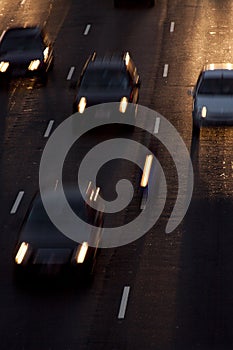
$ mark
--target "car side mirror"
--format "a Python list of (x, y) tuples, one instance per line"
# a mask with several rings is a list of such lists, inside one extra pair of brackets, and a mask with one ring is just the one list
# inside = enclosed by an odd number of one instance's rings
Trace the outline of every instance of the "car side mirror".
[(195, 89), (193, 87), (187, 90), (187, 94), (190, 96), (194, 96)]

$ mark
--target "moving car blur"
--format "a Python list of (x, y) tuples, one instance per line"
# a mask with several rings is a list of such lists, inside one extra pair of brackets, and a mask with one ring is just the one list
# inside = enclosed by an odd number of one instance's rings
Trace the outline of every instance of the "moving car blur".
[(132, 0), (134, 1), (130, 0), (125, 1), (119, 0), (114, 0), (114, 7), (117, 8), (121, 6), (119, 5), (123, 5), (125, 3), (130, 5), (131, 4), (139, 3), (140, 4), (144, 4), (142, 5), (146, 4), (146, 6), (153, 7), (155, 4), (155, 0)]
[(140, 81), (137, 69), (129, 53), (127, 52), (122, 55), (117, 54), (111, 55), (99, 56), (94, 53), (89, 57), (84, 66), (81, 75), (77, 84), (77, 93), (73, 103), (73, 113), (78, 112), (83, 113), (86, 107), (102, 103), (113, 102), (122, 102), (122, 106), (130, 102), (135, 104), (138, 102), (139, 96)]
[(209, 64), (204, 66), (199, 76), (195, 87), (192, 92), (193, 100), (193, 109), (192, 113), (193, 117), (193, 133), (199, 133), (202, 126), (215, 125), (222, 125), (233, 124), (233, 64), (229, 63), (223, 63), (221, 64)]
[(26, 76), (37, 75), (46, 81), (48, 70), (53, 68), (54, 54), (53, 46), (47, 35), (38, 25), (33, 27), (16, 27), (10, 28), (4, 31), (0, 39), (0, 78), (4, 77), (7, 78), (22, 76)]
[[(51, 221), (44, 207), (40, 194), (36, 195), (24, 220), (16, 246), (14, 257), (16, 277), (20, 279), (29, 277), (35, 275), (35, 277), (57, 275), (73, 273), (84, 273), (84, 276), (90, 276), (93, 271), (97, 255), (99, 242), (101, 238), (101, 234), (103, 222), (103, 217), (102, 212), (94, 210), (89, 204), (93, 200), (98, 202), (99, 188), (94, 189), (91, 183), (89, 183), (86, 190), (86, 196), (85, 201), (75, 187), (68, 187), (65, 192), (69, 204), (74, 212), (85, 222), (90, 223), (90, 230), (87, 229), (87, 225), (77, 227), (77, 233), (85, 228), (85, 232), (86, 240), (79, 243), (69, 238), (59, 231)], [(70, 223), (67, 219), (65, 213), (65, 205), (62, 201), (58, 190), (46, 193), (47, 199), (57, 214), (65, 223), (69, 227)]]

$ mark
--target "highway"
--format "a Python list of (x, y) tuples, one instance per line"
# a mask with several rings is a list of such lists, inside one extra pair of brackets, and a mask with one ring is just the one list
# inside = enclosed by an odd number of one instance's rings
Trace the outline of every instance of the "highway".
[[(1, 0), (0, 5), (1, 31), (12, 25), (24, 25), (37, 24), (44, 26), (54, 43), (55, 51), (55, 64), (45, 87), (33, 79), (18, 78), (0, 89), (0, 248), (0, 350), (133, 350), (230, 350), (233, 346), (233, 220), (233, 129), (229, 127), (207, 128), (201, 131), (199, 139), (192, 135), (192, 99), (187, 92), (195, 83), (200, 70), (205, 63), (220, 62), (232, 62), (233, 32), (232, 14), (233, 6), (232, 1), (186, 0), (156, 0), (154, 8), (137, 5), (125, 5), (115, 10), (111, 0), (19, 0), (13, 1)], [(38, 186), (40, 158), (49, 136), (61, 122), (71, 115), (75, 91), (70, 88), (70, 81), (77, 79), (88, 56), (94, 51), (101, 54), (117, 51), (122, 52), (127, 50), (131, 53), (139, 72), (141, 80), (139, 104), (157, 111), (173, 124), (183, 139), (190, 153), (194, 170), (194, 190), (191, 204), (183, 221), (172, 233), (166, 234), (165, 228), (175, 202), (178, 190), (177, 175), (173, 160), (162, 144), (136, 129), (132, 137), (150, 148), (158, 156), (166, 176), (168, 190), (166, 204), (160, 219), (148, 233), (136, 241), (121, 247), (101, 250), (96, 266), (94, 279), (91, 285), (75, 287), (71, 284), (42, 284), (18, 286), (13, 279), (13, 252), (21, 224)], [(108, 166), (102, 174), (101, 184), (110, 190), (114, 184), (123, 174), (137, 186), (139, 181), (139, 174), (133, 165), (120, 161)], [(77, 166), (94, 139), (87, 134), (79, 146), (80, 152), (71, 152), (66, 165), (65, 177), (70, 181), (78, 172)], [(115, 219), (115, 224), (124, 224), (139, 212), (136, 200), (131, 207)], [(97, 134), (94, 143), (102, 140), (103, 136)]]

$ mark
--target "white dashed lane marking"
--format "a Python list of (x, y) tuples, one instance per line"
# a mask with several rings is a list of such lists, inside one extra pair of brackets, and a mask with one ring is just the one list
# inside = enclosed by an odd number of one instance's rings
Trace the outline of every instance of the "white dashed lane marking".
[(168, 66), (169, 68), (168, 64), (165, 64), (164, 67), (163, 73), (163, 77), (167, 77), (168, 73)]
[(24, 195), (24, 191), (19, 191), (18, 195), (17, 196), (10, 212), (10, 214), (15, 214), (23, 197)]
[(174, 32), (175, 24), (175, 22), (171, 22), (170, 27), (170, 32)]
[(156, 134), (159, 132), (160, 120), (159, 116), (158, 118), (157, 116), (156, 119), (154, 127), (153, 133)]
[(125, 286), (123, 290), (123, 292), (120, 306), (118, 315), (118, 319), (124, 319), (127, 305), (129, 294), (130, 288), (129, 286)]
[(49, 137), (50, 133), (54, 123), (54, 120), (50, 120), (47, 127), (45, 132), (44, 135), (45, 138)]
[(86, 28), (85, 29), (83, 34), (86, 35), (88, 35), (89, 32), (91, 27), (91, 24), (87, 24)]
[(72, 76), (74, 72), (75, 68), (76, 67), (72, 66), (69, 71), (67, 76), (67, 80), (71, 80)]

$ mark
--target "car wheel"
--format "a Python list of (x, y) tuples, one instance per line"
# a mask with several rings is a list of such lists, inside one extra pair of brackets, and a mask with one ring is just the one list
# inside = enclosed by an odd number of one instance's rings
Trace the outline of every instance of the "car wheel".
[(115, 8), (119, 8), (119, 0), (114, 0), (114, 6)]
[(155, 1), (153, 0), (149, 0), (149, 7), (154, 7), (155, 3)]
[(200, 126), (199, 122), (193, 120), (193, 124), (192, 131), (194, 135), (199, 135), (200, 133)]
[(40, 76), (40, 82), (43, 84), (41, 85), (46, 85), (48, 80), (48, 73), (45, 71), (43, 71)]
[(24, 286), (30, 281), (30, 277), (31, 277), (27, 269), (22, 269), (21, 266), (16, 266), (14, 267), (13, 276), (13, 280), (16, 286), (17, 285), (18, 287), (23, 286)]

